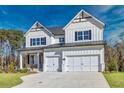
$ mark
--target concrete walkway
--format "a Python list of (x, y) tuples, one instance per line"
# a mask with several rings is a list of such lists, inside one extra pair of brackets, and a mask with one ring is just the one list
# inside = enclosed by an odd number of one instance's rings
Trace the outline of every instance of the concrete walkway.
[(102, 73), (98, 72), (49, 72), (43, 73), (45, 72), (39, 72), (39, 73), (26, 76), (22, 77), (23, 83), (19, 85), (14, 87), (15, 88), (109, 88), (109, 86)]

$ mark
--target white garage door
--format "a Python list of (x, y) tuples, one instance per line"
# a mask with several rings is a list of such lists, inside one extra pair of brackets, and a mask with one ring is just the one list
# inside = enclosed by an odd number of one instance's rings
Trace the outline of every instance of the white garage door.
[(99, 57), (97, 56), (74, 56), (72, 57), (67, 57), (67, 62), (68, 60), (67, 64), (69, 65), (67, 65), (68, 69), (68, 71), (98, 71), (99, 61)]
[(57, 72), (59, 69), (59, 57), (47, 57), (47, 71), (50, 72)]

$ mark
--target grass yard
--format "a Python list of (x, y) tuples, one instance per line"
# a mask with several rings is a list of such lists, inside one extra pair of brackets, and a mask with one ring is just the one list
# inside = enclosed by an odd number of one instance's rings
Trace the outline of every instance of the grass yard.
[(21, 77), (25, 75), (28, 75), (30, 73), (0, 73), (0, 88), (9, 88), (17, 85), (23, 82), (20, 78)]
[(108, 82), (110, 86), (110, 87), (115, 88), (124, 88), (124, 72), (113, 72), (111, 73), (104, 73), (104, 75)]

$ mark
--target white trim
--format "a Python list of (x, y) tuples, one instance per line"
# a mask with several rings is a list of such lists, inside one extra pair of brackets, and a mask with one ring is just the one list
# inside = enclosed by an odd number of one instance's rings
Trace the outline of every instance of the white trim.
[(90, 16), (92, 16), (93, 19), (97, 21), (104, 26), (106, 25), (101, 21), (96, 18), (84, 10), (83, 9), (78, 13), (77, 14), (66, 26), (62, 29), (64, 30), (70, 25), (75, 18), (77, 18), (80, 13), (83, 12)]
[(20, 58), (20, 69), (23, 69), (23, 57), (21, 52), (19, 56)]
[(26, 36), (30, 31), (35, 24), (37, 23), (41, 25), (45, 30), (53, 36), (54, 36), (47, 28), (40, 23), (41, 22), (36, 21), (31, 27), (24, 35), (25, 38)]

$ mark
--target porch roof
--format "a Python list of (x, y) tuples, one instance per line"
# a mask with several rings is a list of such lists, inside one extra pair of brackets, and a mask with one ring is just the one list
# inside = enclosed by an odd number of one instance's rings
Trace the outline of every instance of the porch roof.
[(28, 47), (26, 48), (22, 48), (16, 50), (18, 51), (26, 51), (39, 50), (43, 50), (43, 47)]

